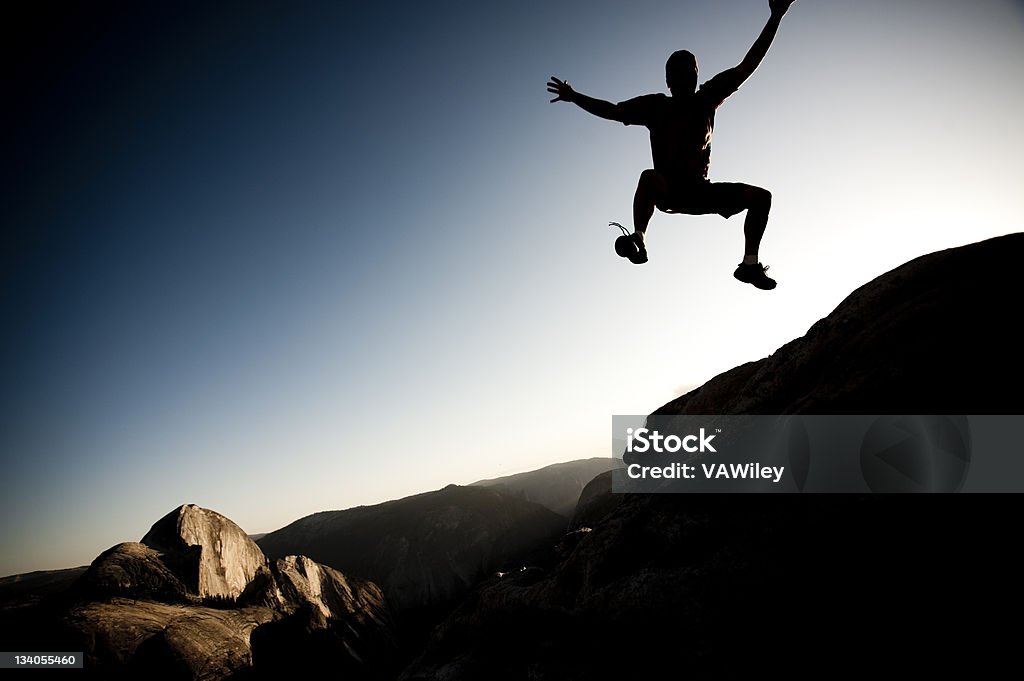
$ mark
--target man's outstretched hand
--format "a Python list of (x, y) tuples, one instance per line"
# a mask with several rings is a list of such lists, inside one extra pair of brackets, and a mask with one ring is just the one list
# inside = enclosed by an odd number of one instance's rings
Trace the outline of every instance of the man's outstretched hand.
[(552, 76), (547, 84), (547, 91), (557, 96), (549, 101), (552, 103), (560, 101), (573, 102), (576, 93), (568, 83)]
[(769, 5), (771, 14), (780, 17), (786, 13), (795, 0), (769, 0)]

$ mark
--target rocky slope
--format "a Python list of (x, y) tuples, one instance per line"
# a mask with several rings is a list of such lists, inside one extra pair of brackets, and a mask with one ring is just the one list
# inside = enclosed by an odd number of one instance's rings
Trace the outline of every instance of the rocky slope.
[[(992, 619), (993, 607), (1014, 613), (1024, 602), (1024, 593), (1013, 559), (1019, 503), (1015, 495), (626, 495), (616, 504), (602, 480), (589, 488), (576, 520), (592, 524), (565, 558), (549, 570), (495, 577), (481, 587), (439, 628), (424, 654), (402, 673), (405, 680), (662, 678), (668, 668), (673, 676), (725, 678), (770, 672), (804, 676), (913, 668), (917, 674), (969, 668), (975, 674), (1014, 651), (1013, 633)], [(921, 257), (859, 288), (807, 333), (767, 358), (737, 367), (657, 410), (669, 414), (789, 413), (948, 414), (1024, 413), (1023, 372), (1015, 324), (1022, 286), (1018, 267), (1024, 256), (1024, 235), (1017, 234)]]
[(327, 663), (350, 679), (386, 679), (393, 671), (396, 638), (391, 612), (380, 589), (372, 582), (350, 577), (302, 556), (287, 556), (271, 562), (237, 525), (218, 513), (189, 504), (176, 509), (153, 525), (142, 541), (119, 544), (101, 554), (67, 592), (41, 604), (30, 613), (18, 612), (0, 620), (5, 638), (23, 649), (36, 649), (42, 640), (61, 643), (64, 650), (84, 650), (87, 668), (98, 678), (165, 678), (216, 681), (243, 675), (272, 676), (279, 673), (313, 670)]
[(919, 257), (856, 289), (829, 315), (812, 326), (806, 335), (781, 347), (769, 357), (736, 367), (656, 410), (654, 414), (856, 414), (1016, 414), (1024, 412), (1024, 393), (1013, 379), (1020, 377), (1019, 338), (1014, 331), (1021, 285), (1019, 257), (1024, 253), (1024, 234), (1015, 234)]

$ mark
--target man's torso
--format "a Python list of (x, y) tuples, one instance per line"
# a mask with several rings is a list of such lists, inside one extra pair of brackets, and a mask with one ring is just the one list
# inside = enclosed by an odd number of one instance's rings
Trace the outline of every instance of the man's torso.
[(711, 141), (717, 107), (740, 86), (730, 70), (710, 80), (692, 95), (678, 97), (661, 94), (644, 95), (618, 104), (623, 114), (622, 122), (627, 125), (643, 125), (649, 129), (654, 169), (665, 175), (680, 179), (704, 179), (708, 175), (711, 153)]
[(689, 101), (682, 101), (678, 98), (661, 95), (652, 108), (652, 115), (648, 125), (654, 168), (664, 174), (682, 179), (707, 177), (710, 163), (712, 137), (715, 112), (713, 108), (703, 105), (696, 93)]

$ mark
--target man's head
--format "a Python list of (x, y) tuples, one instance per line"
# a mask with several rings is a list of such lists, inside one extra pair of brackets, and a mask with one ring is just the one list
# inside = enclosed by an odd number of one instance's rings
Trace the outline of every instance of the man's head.
[(673, 53), (666, 62), (666, 83), (673, 95), (680, 95), (691, 94), (695, 91), (697, 86), (698, 70), (696, 57), (691, 52), (684, 50), (680, 50)]

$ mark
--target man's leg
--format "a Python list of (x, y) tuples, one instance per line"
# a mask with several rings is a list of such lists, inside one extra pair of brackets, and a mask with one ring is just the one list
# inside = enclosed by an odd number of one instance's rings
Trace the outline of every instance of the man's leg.
[(701, 197), (695, 202), (700, 209), (693, 212), (702, 213), (717, 213), (727, 218), (745, 210), (744, 231), (745, 243), (743, 260), (734, 273), (734, 277), (742, 282), (751, 284), (760, 289), (769, 290), (775, 288), (776, 282), (765, 274), (766, 267), (760, 264), (758, 254), (760, 243), (766, 228), (771, 205), (772, 197), (769, 191), (762, 188), (741, 183), (709, 183), (700, 191)]
[(656, 205), (664, 196), (667, 191), (667, 183), (664, 177), (653, 169), (647, 169), (641, 174), (634, 197), (633, 208), (634, 233), (629, 236), (636, 248), (636, 253), (627, 257), (635, 264), (642, 264), (648, 261), (645, 239), (645, 234)]
[(772, 194), (763, 188), (742, 184), (742, 201), (747, 210), (744, 223), (745, 248), (743, 261), (734, 272), (734, 277), (742, 282), (751, 284), (762, 290), (770, 290), (776, 288), (776, 281), (768, 277), (765, 272), (768, 268), (760, 264), (758, 253), (760, 243), (766, 228), (771, 205)]
[(758, 256), (759, 246), (767, 225), (768, 218), (771, 206), (772, 196), (770, 192), (762, 188), (744, 184), (744, 201), (747, 211), (744, 223), (745, 248), (743, 265), (753, 265), (759, 262)]
[(652, 169), (644, 170), (639, 179), (633, 202), (633, 216), (635, 233), (639, 234), (642, 241), (650, 220), (653, 215), (657, 202), (667, 194), (667, 182), (664, 176)]

